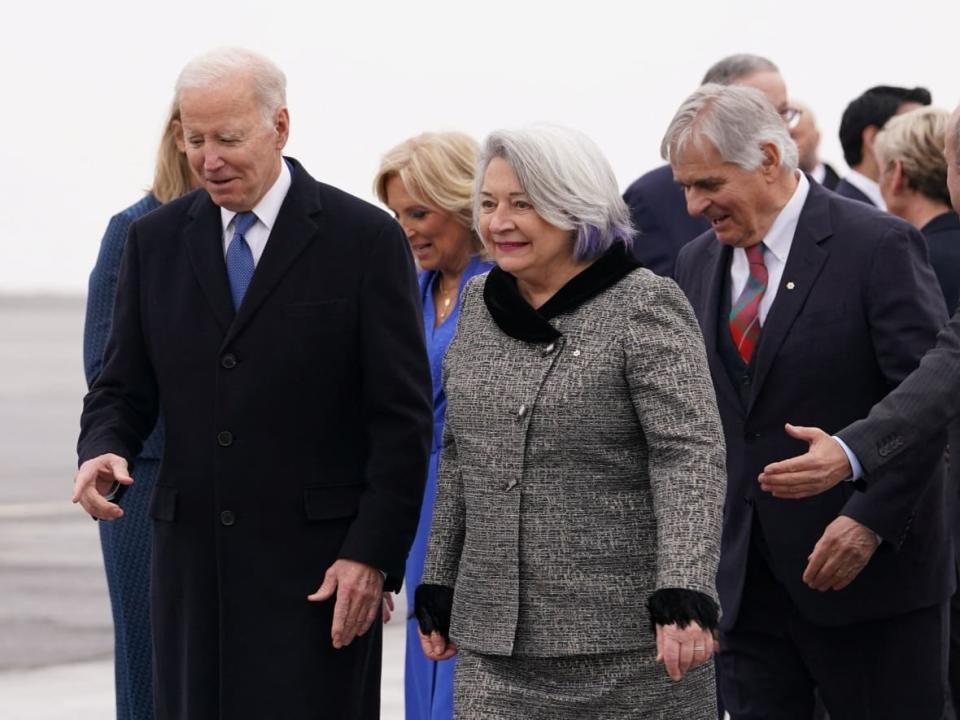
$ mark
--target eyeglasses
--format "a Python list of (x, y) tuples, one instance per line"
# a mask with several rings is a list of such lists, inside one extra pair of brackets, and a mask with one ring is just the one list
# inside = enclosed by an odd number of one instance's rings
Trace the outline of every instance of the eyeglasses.
[(788, 129), (795, 129), (799, 123), (802, 114), (802, 110), (792, 107), (788, 107), (779, 113)]

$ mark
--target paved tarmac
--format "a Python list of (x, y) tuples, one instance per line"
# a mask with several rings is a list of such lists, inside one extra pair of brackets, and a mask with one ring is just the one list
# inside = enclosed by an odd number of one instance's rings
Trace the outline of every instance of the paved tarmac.
[[(112, 628), (96, 525), (69, 501), (75, 465), (75, 445), (84, 386), (81, 357), (83, 302), (82, 298), (28, 298), (0, 296), (0, 720), (107, 720), (113, 716)], [(399, 720), (403, 716), (402, 691), (405, 610), (401, 597), (395, 618), (385, 629), (382, 718)]]

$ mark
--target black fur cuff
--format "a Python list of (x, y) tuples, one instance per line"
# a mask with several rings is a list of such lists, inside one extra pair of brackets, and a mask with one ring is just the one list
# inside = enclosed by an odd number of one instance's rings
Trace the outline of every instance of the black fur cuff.
[(680, 629), (684, 628), (692, 622), (698, 623), (701, 628), (711, 631), (717, 629), (719, 621), (719, 609), (714, 600), (705, 594), (697, 591), (675, 588), (663, 588), (652, 593), (647, 602), (651, 620), (651, 626), (677, 624)]
[(414, 612), (421, 630), (425, 635), (429, 635), (433, 632), (438, 632), (448, 641), (449, 635), (454, 589), (445, 586), (426, 584), (421, 584), (416, 588)]

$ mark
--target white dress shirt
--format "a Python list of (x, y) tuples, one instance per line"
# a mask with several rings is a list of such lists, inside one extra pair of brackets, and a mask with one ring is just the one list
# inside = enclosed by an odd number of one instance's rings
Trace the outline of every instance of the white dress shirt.
[(879, 208), (886, 212), (887, 208), (881, 193), (879, 184), (873, 180), (855, 170), (851, 170), (844, 179), (862, 192)]
[(824, 180), (826, 176), (826, 167), (822, 162), (818, 162), (817, 164), (810, 173), (810, 176), (820, 184), (822, 185)]
[[(247, 232), (244, 236), (251, 250), (255, 266), (259, 263), (284, 199), (291, 185), (291, 174), (285, 160), (281, 159), (281, 168), (278, 178), (256, 206), (252, 210), (257, 217), (257, 221)], [(237, 213), (220, 207), (223, 230), (223, 241), (224, 257), (226, 257), (227, 249), (234, 233), (233, 221)]]
[[(759, 309), (761, 328), (775, 299), (799, 220), (801, 212), (810, 188), (809, 181), (803, 173), (798, 173), (798, 183), (794, 193), (775, 219), (762, 241), (766, 248), (764, 255), (764, 263), (767, 269), (768, 281)], [(745, 287), (749, 278), (749, 264), (744, 248), (734, 248), (731, 264), (731, 302), (733, 306)]]

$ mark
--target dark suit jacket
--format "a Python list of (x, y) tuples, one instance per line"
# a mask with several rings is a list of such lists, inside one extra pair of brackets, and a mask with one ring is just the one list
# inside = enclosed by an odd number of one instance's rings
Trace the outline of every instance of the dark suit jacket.
[(839, 181), (833, 189), (833, 192), (843, 197), (865, 203), (875, 207), (875, 205), (871, 199), (857, 187), (845, 179)]
[(634, 256), (656, 274), (673, 277), (677, 254), (685, 244), (707, 230), (709, 225), (703, 218), (690, 216), (687, 211), (686, 202), (682, 188), (674, 181), (671, 167), (666, 165), (647, 173), (631, 184), (622, 197), (629, 207), (633, 225), (637, 232), (634, 242)]
[(960, 217), (953, 211), (938, 216), (926, 224), (921, 230), (927, 241), (929, 250), (931, 264), (935, 272), (947, 306), (948, 312), (952, 314), (956, 309), (960, 300)]
[(823, 178), (822, 186), (833, 191), (840, 182), (840, 177), (833, 167), (824, 161), (823, 165), (825, 170), (824, 180)]
[(155, 521), (152, 608), (156, 652), (158, 718), (375, 718), (379, 710), (379, 627), (344, 650), (332, 650), (330, 636), (333, 600), (320, 604), (306, 602), (336, 558), (360, 560), (387, 572), (386, 588), (398, 590), (418, 519), (432, 430), (431, 387), (414, 266), (402, 229), (382, 211), (314, 179), (294, 161), (292, 183), (239, 312), (234, 313), (225, 269), (220, 211), (203, 189), (170, 203), (132, 225), (119, 278), (114, 323), (102, 373), (85, 400), (78, 450), (81, 461), (111, 451), (132, 460), (155, 421), (158, 401), (166, 413), (166, 446), (150, 512)]
[[(945, 314), (920, 234), (905, 223), (869, 207), (842, 199), (812, 182), (779, 289), (760, 338), (748, 401), (744, 407), (718, 352), (718, 332), (726, 332), (726, 321), (717, 316), (731, 253), (710, 231), (684, 248), (678, 260), (677, 279), (691, 301), (702, 327), (726, 437), (729, 479), (718, 585), (724, 615), (721, 626), (729, 631), (736, 623), (744, 583), (754, 521), (758, 522), (768, 549), (771, 569), (804, 617), (825, 627), (878, 618), (937, 603), (952, 593), (951, 552), (945, 535), (942, 436), (930, 442), (905, 465), (891, 465), (879, 491), (859, 492), (852, 483), (841, 483), (826, 493), (800, 501), (776, 499), (760, 491), (757, 478), (764, 465), (805, 451), (804, 444), (790, 439), (783, 430), (784, 423), (819, 426), (832, 433), (860, 415), (908, 374), (932, 342)], [(841, 513), (854, 518), (883, 537), (881, 546), (858, 578), (841, 592), (818, 593), (801, 582), (808, 556), (827, 525)]]

